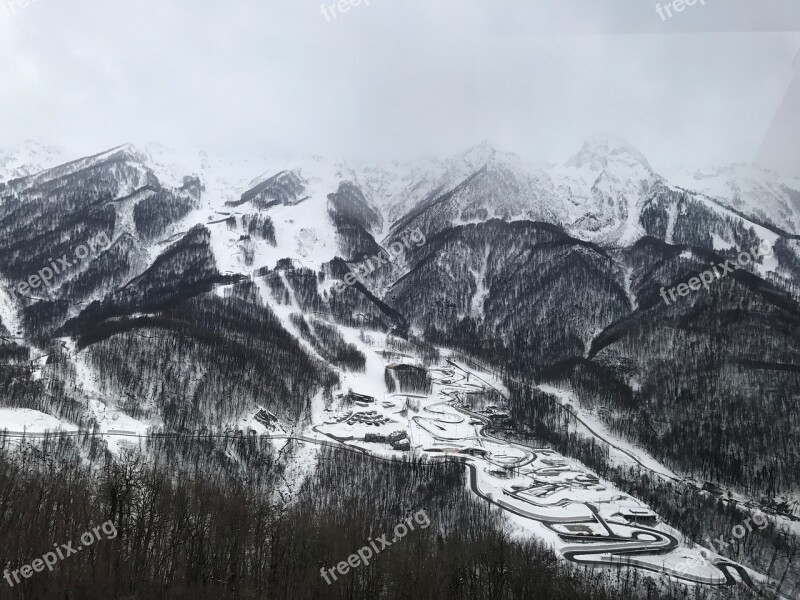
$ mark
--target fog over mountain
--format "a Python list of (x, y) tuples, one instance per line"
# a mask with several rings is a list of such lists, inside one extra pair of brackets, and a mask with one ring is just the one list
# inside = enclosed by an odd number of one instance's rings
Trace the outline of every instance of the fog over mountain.
[[(742, 495), (742, 503), (774, 512), (779, 523), (796, 515), (797, 447), (796, 397), (800, 307), (798, 230), (800, 183), (754, 166), (734, 165), (714, 173), (697, 173), (678, 184), (655, 172), (644, 154), (620, 137), (594, 134), (562, 165), (533, 165), (484, 143), (442, 160), (355, 166), (322, 157), (261, 163), (176, 154), (162, 146), (121, 146), (60, 165), (58, 149), (33, 143), (3, 153), (0, 270), (7, 285), (0, 291), (5, 383), (3, 416), (21, 436), (26, 429), (92, 430), (106, 441), (112, 457), (127, 450), (130, 440), (211, 432), (234, 439), (248, 432), (282, 440), (311, 427), (311, 440), (331, 440), (358, 449), (364, 421), (387, 433), (408, 428), (406, 453), (436, 456), (436, 444), (472, 443), (457, 430), (464, 417), (442, 417), (413, 398), (440, 398), (492, 430), (500, 426), (496, 405), (505, 406), (503, 428), (544, 438), (566, 455), (585, 462), (606, 476), (629, 463), (692, 491), (710, 479)], [(575, 488), (572, 502), (609, 511), (607, 519), (634, 510), (658, 518), (646, 500), (566, 477), (540, 499)], [(709, 265), (739, 259), (741, 249), (769, 248), (725, 279), (687, 296), (679, 286)], [(547, 502), (527, 517), (548, 526), (586, 518)], [(730, 568), (698, 556), (692, 581), (725, 584)], [(678, 564), (688, 556), (676, 530), (649, 547), (657, 557), (670, 547)], [(757, 572), (770, 569), (766, 539), (757, 554), (736, 556)], [(387, 412), (365, 411), (357, 422), (352, 393)], [(570, 552), (568, 528), (559, 534), (559, 551), (575, 563), (585, 562)], [(606, 449), (602, 459), (573, 442), (581, 438)], [(618, 485), (625, 489), (643, 476), (620, 471)], [(547, 459), (523, 449), (519, 465)], [(515, 492), (501, 507), (530, 502)], [(678, 303), (663, 299), (672, 287), (681, 291)], [(493, 482), (475, 479), (478, 496)], [(486, 459), (497, 468), (509, 459)], [(624, 544), (609, 556), (626, 556)], [(292, 491), (302, 477), (286, 481)], [(687, 454), (685, 438), (696, 440)]]
[(125, 142), (197, 147), (218, 155), (288, 157), (319, 153), (364, 162), (452, 155), (483, 140), (532, 160), (563, 162), (591, 132), (616, 132), (644, 151), (658, 170), (716, 168), (729, 163), (765, 160), (765, 166), (800, 176), (794, 164), (780, 159), (794, 143), (780, 135), (762, 152), (761, 145), (769, 129), (798, 132), (796, 110), (777, 111), (797, 74), (793, 64), (800, 48), (800, 21), (793, 0), (711, 2), (662, 22), (651, 3), (622, 0), (611, 7), (589, 0), (550, 3), (509, 0), (501, 10), (476, 2), (401, 3), (382, 0), (356, 7), (329, 23), (321, 14), (319, 2), (270, 3), (197, 1), (190, 8), (149, 0), (122, 9), (101, 0), (69, 0), (59, 3), (36, 0), (9, 19), (0, 19), (0, 75), (7, 91), (0, 99), (5, 139), (14, 147), (31, 138), (67, 146), (74, 158)]
[(349, 2), (138, 4), (122, 8), (93, 0), (4, 4), (0, 26), (0, 109), (6, 117), (0, 148), (0, 565), (2, 598), (413, 598), (637, 600), (794, 600), (800, 591), (800, 175), (793, 160), (799, 11), (785, 2), (683, 2), (663, 19), (654, 5), (573, 1), (525, 4)]

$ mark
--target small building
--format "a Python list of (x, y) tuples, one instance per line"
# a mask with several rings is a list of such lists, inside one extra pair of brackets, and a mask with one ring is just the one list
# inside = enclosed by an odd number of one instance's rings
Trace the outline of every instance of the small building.
[(658, 518), (657, 514), (650, 510), (645, 508), (623, 507), (612, 516), (620, 516), (630, 523), (648, 526), (655, 526), (658, 522)]
[(276, 416), (270, 412), (265, 409), (260, 409), (254, 417), (256, 421), (267, 427), (272, 427), (276, 424), (278, 420)]
[(513, 473), (511, 470), (503, 469), (495, 469), (489, 471), (489, 474), (497, 478), (504, 479), (508, 479), (513, 477)]
[(360, 394), (350, 391), (344, 396), (352, 402), (361, 403), (365, 405), (375, 403), (375, 398), (371, 396)]
[(411, 448), (409, 439), (405, 439), (395, 442), (391, 443), (392, 448), (397, 451), (410, 451)]
[(463, 454), (467, 454), (473, 456), (485, 457), (489, 455), (489, 453), (487, 450), (479, 448), (466, 448), (459, 451)]
[(402, 363), (392, 363), (388, 365), (385, 368), (397, 371), (413, 372), (418, 371), (427, 372), (427, 369), (412, 364)]
[(595, 532), (589, 527), (585, 525), (565, 525), (564, 528), (574, 535), (579, 535), (594, 536)]
[(408, 438), (408, 433), (404, 430), (399, 430), (389, 434), (387, 437), (387, 441), (392, 444)]

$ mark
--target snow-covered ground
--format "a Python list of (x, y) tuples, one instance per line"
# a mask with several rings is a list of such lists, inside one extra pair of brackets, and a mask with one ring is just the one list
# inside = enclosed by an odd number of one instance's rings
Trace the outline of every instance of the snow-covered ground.
[[(315, 412), (315, 422), (305, 435), (321, 440), (335, 441), (383, 457), (396, 457), (403, 454), (462, 461), (470, 468), (472, 491), (482, 498), (504, 510), (516, 536), (534, 536), (545, 541), (568, 560), (603, 568), (625, 564), (696, 584), (725, 585), (726, 576), (714, 563), (724, 559), (699, 547), (690, 548), (682, 544), (683, 535), (665, 524), (642, 502), (624, 493), (574, 461), (546, 448), (534, 448), (503, 441), (486, 432), (485, 427), (505, 419), (505, 406), (481, 404), (474, 394), (490, 387), (491, 376), (445, 355), (441, 364), (430, 369), (434, 385), (430, 394), (397, 393), (381, 395), (383, 367), (399, 363), (402, 358), (384, 354), (384, 347), (361, 344), (359, 349), (369, 357), (367, 373), (351, 375), (348, 384), (356, 394), (374, 395), (374, 401), (347, 403), (330, 412)], [(676, 475), (633, 446), (622, 446), (597, 423), (590, 422), (597, 435), (606, 436), (620, 447), (618, 460), (633, 462), (630, 453), (652, 470), (672, 479)], [(568, 394), (559, 390), (550, 390), (572, 406)], [(392, 440), (408, 444), (408, 449), (391, 446)], [(357, 337), (354, 332), (344, 336), (352, 343)]]
[(8, 331), (13, 338), (23, 332), (23, 328), (19, 314), (19, 310), (12, 296), (4, 282), (0, 282), (0, 321)]
[(68, 432), (77, 431), (77, 427), (71, 424), (62, 421), (55, 417), (36, 410), (17, 408), (0, 408), (0, 429), (11, 432), (42, 433), (53, 431), (61, 431)]
[(29, 176), (67, 161), (69, 157), (64, 149), (58, 146), (41, 144), (32, 140), (28, 140), (19, 146), (12, 149), (0, 150), (0, 181), (4, 181)]
[(673, 471), (663, 465), (643, 450), (611, 433), (599, 417), (592, 413), (580, 407), (569, 391), (547, 385), (538, 385), (539, 390), (554, 396), (575, 415), (578, 420), (578, 432), (585, 434), (589, 437), (595, 437), (604, 442), (610, 447), (611, 460), (617, 464), (629, 466), (636, 464), (645, 468), (657, 475), (673, 480), (680, 479)]
[[(110, 398), (104, 393), (99, 384), (97, 375), (95, 371), (86, 359), (85, 351), (77, 352), (73, 341), (66, 341), (67, 349), (76, 370), (77, 380), (81, 385), (83, 394), (88, 402), (88, 411), (97, 423), (98, 431), (102, 434), (106, 434), (109, 450), (115, 452), (136, 436), (146, 435), (149, 428), (160, 423), (145, 423), (127, 415), (117, 408), (115, 399)], [(131, 434), (130, 439), (124, 434)]]
[(761, 220), (771, 220), (778, 226), (796, 234), (800, 232), (800, 208), (793, 197), (793, 193), (800, 189), (800, 179), (779, 174), (752, 164), (737, 163), (719, 169), (693, 172), (682, 171), (673, 175), (673, 180), (680, 186), (703, 193), (720, 204)]

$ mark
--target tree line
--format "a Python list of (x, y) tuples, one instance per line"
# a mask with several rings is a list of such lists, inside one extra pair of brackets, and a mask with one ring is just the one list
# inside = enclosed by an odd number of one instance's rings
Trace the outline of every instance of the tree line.
[[(151, 439), (114, 457), (95, 442), (93, 465), (84, 458), (93, 436), (79, 439), (56, 436), (20, 447), (0, 435), (0, 566), (12, 569), (110, 519), (119, 533), (115, 539), (105, 539), (57, 564), (53, 572), (40, 572), (13, 589), (0, 585), (0, 598), (58, 599), (71, 598), (284, 599), (466, 599), (653, 600), (750, 598), (742, 591), (691, 590), (677, 583), (663, 588), (649, 575), (631, 569), (609, 573), (576, 568), (558, 559), (545, 544), (516, 536), (500, 511), (474, 497), (466, 488), (464, 466), (415, 460), (383, 461), (353, 452), (325, 449), (290, 502), (281, 500), (284, 462), (301, 450), (299, 441), (277, 453), (268, 441), (238, 436), (221, 440), (201, 439), (189, 435), (171, 439)], [(414, 531), (372, 561), (327, 586), (319, 571), (332, 567), (421, 508), (428, 514), (432, 526)]]

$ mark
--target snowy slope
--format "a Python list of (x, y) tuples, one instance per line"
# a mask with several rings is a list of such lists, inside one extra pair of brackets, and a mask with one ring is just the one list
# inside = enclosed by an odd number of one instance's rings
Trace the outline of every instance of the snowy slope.
[(251, 240), (255, 248), (253, 265), (246, 266), (238, 251), (241, 230), (230, 230), (224, 222), (211, 225), (213, 248), (222, 272), (249, 272), (262, 267), (274, 268), (277, 261), (283, 258), (295, 258), (305, 267), (317, 270), (339, 254), (335, 227), (328, 214), (328, 195), (336, 191), (340, 182), (353, 177), (342, 165), (312, 158), (292, 163), (274, 163), (267, 170), (238, 189), (237, 200), (241, 194), (266, 179), (291, 167), (299, 173), (306, 182), (304, 196), (308, 197), (295, 205), (279, 205), (262, 210), (248, 202), (235, 207), (226, 206), (222, 200), (231, 196), (218, 190), (207, 195), (202, 209), (190, 217), (197, 222), (209, 222), (227, 215), (240, 219), (242, 215), (261, 214), (268, 216), (274, 223), (276, 242), (275, 247), (263, 240)]
[(631, 245), (645, 233), (639, 223), (642, 205), (652, 186), (661, 179), (651, 168), (645, 156), (622, 139), (607, 135), (596, 135), (588, 139), (579, 151), (564, 164), (553, 168), (549, 171), (568, 216), (568, 231), (574, 236), (601, 244), (622, 245)]
[(12, 336), (16, 336), (24, 330), (20, 319), (19, 309), (14, 299), (4, 285), (0, 283), (0, 322)]
[(29, 176), (67, 161), (65, 150), (57, 146), (47, 145), (29, 140), (14, 149), (0, 150), (0, 182)]
[(104, 163), (124, 162), (136, 169), (136, 177), (119, 178), (121, 196), (131, 193), (142, 181), (146, 181), (148, 170), (147, 166), (148, 156), (136, 147), (130, 144), (125, 144), (97, 154), (49, 167), (46, 171), (37, 172), (15, 183), (14, 190), (18, 191), (29, 187), (77, 173), (77, 172), (96, 167)]
[(36, 410), (16, 408), (0, 408), (0, 428), (13, 432), (42, 433), (49, 431), (59, 430), (66, 431), (77, 431), (77, 427), (46, 414)]
[(764, 222), (770, 222), (794, 234), (800, 233), (800, 179), (784, 176), (755, 165), (738, 163), (716, 170), (678, 173), (674, 178), (675, 182), (683, 187), (701, 192), (723, 205), (738, 212)]
[[(434, 193), (440, 195), (451, 191), (471, 175), (485, 166), (497, 155), (497, 151), (485, 141), (445, 160), (418, 161), (412, 164), (394, 163), (389, 167), (369, 167), (361, 169), (362, 177), (370, 189), (383, 191), (383, 194), (377, 194), (376, 198), (380, 200), (388, 221), (397, 221)], [(375, 181), (382, 179), (381, 184), (376, 186)]]

